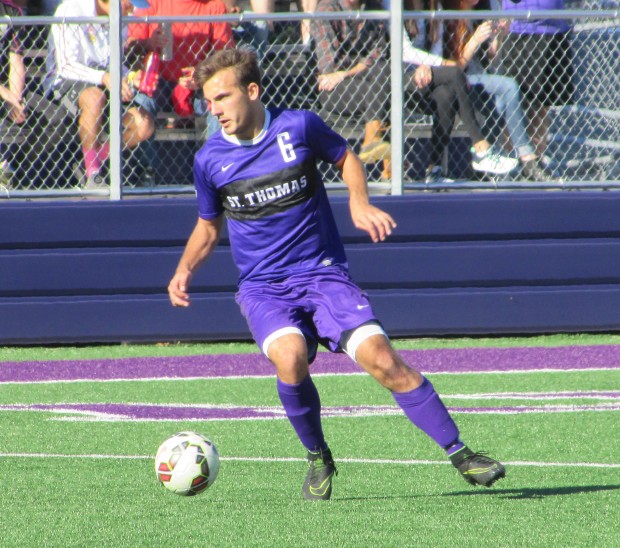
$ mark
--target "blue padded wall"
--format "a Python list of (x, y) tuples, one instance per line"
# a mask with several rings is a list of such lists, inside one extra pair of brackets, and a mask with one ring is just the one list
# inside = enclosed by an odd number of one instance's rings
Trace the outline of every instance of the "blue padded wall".
[[(396, 197), (373, 197), (373, 203), (388, 210), (399, 224), (390, 241), (375, 245), (352, 226), (345, 196), (331, 198), (349, 258), (352, 275), (370, 294), (376, 313), (393, 336), (610, 331), (620, 329), (620, 195), (612, 192), (547, 192), (499, 193), (427, 194)], [(9, 202), (0, 204), (0, 344), (249, 339), (249, 333), (234, 301), (237, 270), (231, 260), (226, 233), (216, 252), (193, 279), (193, 304), (188, 310), (170, 307), (165, 289), (197, 216), (194, 199), (162, 198), (145, 200), (127, 200), (119, 203), (94, 201), (41, 203)]]

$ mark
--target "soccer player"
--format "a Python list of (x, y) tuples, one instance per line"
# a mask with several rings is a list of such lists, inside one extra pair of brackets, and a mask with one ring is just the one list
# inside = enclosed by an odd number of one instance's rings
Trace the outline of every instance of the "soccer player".
[(168, 287), (172, 306), (190, 306), (189, 288), (194, 271), (204, 262), (217, 244), (225, 215), (233, 256), (240, 273), (237, 301), (258, 345), (276, 368), (278, 393), (287, 416), (307, 452), (309, 467), (301, 492), (307, 500), (330, 499), (336, 467), (322, 430), (320, 398), (309, 372), (319, 341), (334, 352), (345, 352), (390, 391), (408, 418), (438, 444), (469, 483), (488, 486), (506, 474), (503, 464), (468, 449), (459, 438), (459, 430), (429, 381), (405, 363), (391, 345), (365, 293), (350, 279), (346, 258), (323, 183), (317, 171), (317, 160), (329, 161), (339, 169), (350, 193), (350, 212), (355, 226), (367, 232), (374, 243), (385, 240), (397, 226), (391, 215), (369, 203), (364, 166), (340, 135), (331, 130), (318, 116), (309, 111), (265, 108), (261, 101), (261, 76), (255, 53), (233, 49), (218, 52), (198, 65), (195, 75), (211, 108), (222, 127), (195, 155), (194, 176), (200, 215)]

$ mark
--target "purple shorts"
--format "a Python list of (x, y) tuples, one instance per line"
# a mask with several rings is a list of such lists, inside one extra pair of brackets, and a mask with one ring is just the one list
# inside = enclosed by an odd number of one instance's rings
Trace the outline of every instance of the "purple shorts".
[(265, 341), (269, 342), (274, 334), (299, 331), (305, 336), (308, 347), (309, 361), (313, 361), (319, 342), (333, 352), (341, 352), (348, 336), (355, 329), (365, 324), (374, 323), (378, 324), (367, 296), (351, 279), (348, 273), (334, 266), (326, 268), (289, 277), (278, 282), (244, 282), (240, 288), (236, 299), (258, 346), (266, 353)]

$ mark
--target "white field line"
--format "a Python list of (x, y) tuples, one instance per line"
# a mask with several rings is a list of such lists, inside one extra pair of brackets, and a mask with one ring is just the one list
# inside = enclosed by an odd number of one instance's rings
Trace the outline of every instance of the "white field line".
[[(34, 458), (67, 459), (114, 460), (149, 460), (154, 459), (154, 455), (124, 455), (102, 454), (65, 454), (43, 453), (0, 453), (0, 458)], [(620, 468), (620, 463), (569, 462), (508, 461), (502, 463), (509, 466), (549, 467), (566, 468)], [(408, 465), (444, 465), (451, 463), (448, 461), (423, 460), (411, 459), (373, 459), (339, 458), (337, 462), (359, 464)], [(306, 458), (282, 457), (232, 457), (220, 456), (220, 460), (227, 462), (306, 462)]]
[[(82, 379), (60, 380), (26, 381), (0, 381), (0, 385), (25, 384), (95, 383), (130, 382), (179, 381), (213, 380), (270, 379), (274, 375), (246, 375), (222, 376), (165, 377), (93, 379), (84, 378)], [(511, 370), (495, 370), (481, 371), (477, 370), (421, 372), (428, 376), (439, 375), (469, 375), (504, 374), (557, 373), (608, 371), (619, 371), (618, 367), (611, 366), (609, 367), (564, 369), (558, 368), (543, 368), (532, 370), (515, 369)], [(347, 373), (312, 373), (313, 377), (329, 377), (368, 376), (365, 371)]]
[(506, 392), (484, 393), (462, 394), (441, 394), (442, 399), (480, 400), (487, 399), (516, 400), (543, 400), (566, 399), (595, 399), (599, 400), (612, 399), (610, 400), (618, 399), (618, 396), (609, 395), (610, 392), (619, 392), (611, 390), (574, 390), (572, 391), (553, 391), (531, 392)]

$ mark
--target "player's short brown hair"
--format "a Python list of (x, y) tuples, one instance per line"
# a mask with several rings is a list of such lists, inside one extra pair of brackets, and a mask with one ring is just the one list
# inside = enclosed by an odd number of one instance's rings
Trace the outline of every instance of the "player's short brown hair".
[(262, 91), (261, 80), (261, 72), (256, 54), (253, 50), (239, 48), (221, 50), (214, 53), (197, 65), (194, 76), (200, 87), (201, 87), (218, 72), (232, 67), (237, 75), (240, 86), (245, 88), (252, 83), (257, 83), (259, 87)]

